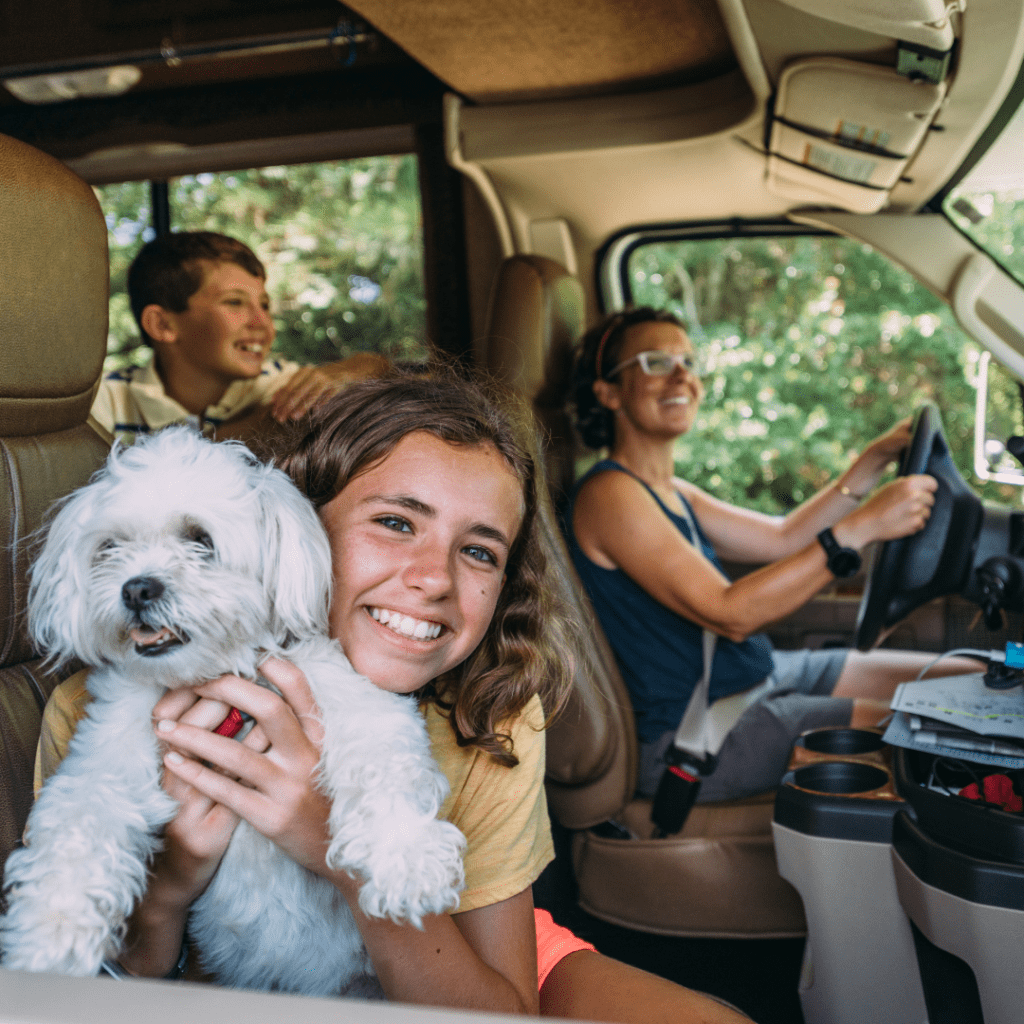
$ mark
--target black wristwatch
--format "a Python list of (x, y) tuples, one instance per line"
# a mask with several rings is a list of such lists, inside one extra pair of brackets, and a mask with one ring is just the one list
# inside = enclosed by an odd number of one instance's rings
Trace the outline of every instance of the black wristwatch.
[(830, 528), (826, 528), (816, 535), (826, 554), (828, 569), (838, 578), (850, 577), (860, 570), (862, 563), (861, 555), (855, 550), (851, 548), (840, 546)]

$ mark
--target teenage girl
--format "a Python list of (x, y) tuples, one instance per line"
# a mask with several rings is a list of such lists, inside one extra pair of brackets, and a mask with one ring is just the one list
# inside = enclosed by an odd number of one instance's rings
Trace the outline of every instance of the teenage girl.
[[(742, 1015), (711, 999), (607, 958), (533, 909), (531, 886), (553, 854), (543, 786), (545, 714), (556, 710), (568, 688), (571, 653), (565, 619), (553, 602), (536, 521), (539, 483), (526, 421), (502, 410), (477, 387), (453, 378), (400, 376), (353, 385), (334, 402), (313, 413), (282, 465), (317, 508), (331, 540), (334, 580), (329, 626), (357, 670), (390, 691), (419, 696), (436, 756), (452, 787), (441, 813), (467, 835), (466, 882), (458, 912), (426, 918), (422, 930), (363, 915), (357, 903), (359, 881), (325, 865), (327, 806), (314, 781), (321, 736), (316, 707), (302, 673), (285, 661), (269, 660), (261, 669), (282, 695), (229, 675), (191, 690), (170, 690), (153, 711), (158, 734), (166, 744), (164, 786), (182, 807), (166, 831), (166, 849), (154, 865), (150, 886), (131, 923), (120, 965), (132, 975), (167, 977), (179, 962), (188, 909), (212, 878), (238, 820), (243, 817), (304, 867), (329, 879), (350, 904), (385, 996), (396, 1001), (482, 1010), (604, 1020), (741, 1021)], [(50, 702), (40, 749), (43, 762), (59, 759), (85, 699), (80, 677), (72, 677)], [(212, 733), (233, 706), (252, 716), (257, 723), (241, 743)]]

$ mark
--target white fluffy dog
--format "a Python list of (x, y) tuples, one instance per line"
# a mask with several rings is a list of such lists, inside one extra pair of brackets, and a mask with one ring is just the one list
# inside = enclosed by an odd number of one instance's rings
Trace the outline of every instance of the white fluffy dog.
[[(127, 919), (147, 886), (147, 867), (161, 846), (160, 831), (178, 807), (160, 786), (161, 761), (151, 721), (152, 708), (166, 688), (197, 683), (229, 672), (253, 679), (266, 655), (286, 657), (304, 672), (321, 710), (325, 736), (317, 783), (332, 802), (328, 864), (362, 881), (358, 905), (369, 915), (420, 924), (422, 915), (453, 909), (463, 882), (461, 832), (436, 817), (448, 785), (431, 757), (424, 723), (412, 698), (380, 690), (352, 669), (337, 643), (326, 638), (331, 558), (327, 537), (312, 507), (280, 470), (260, 464), (242, 444), (211, 444), (186, 428), (170, 428), (110, 457), (107, 466), (59, 508), (32, 572), (28, 624), (35, 641), (59, 665), (77, 656), (92, 668), (88, 683), (93, 699), (59, 771), (48, 781), (29, 816), (24, 843), (7, 861), (4, 882), (9, 907), (0, 922), (4, 967), (91, 975), (118, 952)], [(357, 989), (371, 969), (347, 903), (330, 883), (300, 867), (242, 820), (213, 881), (191, 910), (189, 933), (205, 967), (226, 985), (324, 995)]]

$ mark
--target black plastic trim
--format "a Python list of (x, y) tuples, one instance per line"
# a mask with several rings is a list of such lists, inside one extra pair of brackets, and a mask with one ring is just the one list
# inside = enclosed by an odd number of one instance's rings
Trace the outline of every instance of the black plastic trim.
[[(897, 791), (913, 809), (920, 827), (936, 840), (967, 855), (1024, 867), (1024, 816), (1003, 811), (999, 808), (963, 797), (933, 791), (919, 782), (922, 764), (929, 764), (936, 759), (929, 754), (896, 747), (893, 765), (893, 773)], [(983, 774), (998, 772), (999, 768), (974, 765)], [(972, 779), (964, 778), (964, 786)]]
[(900, 801), (856, 798), (848, 796), (808, 792), (797, 788), (794, 783), (795, 771), (790, 771), (784, 777), (776, 796), (773, 820), (780, 825), (813, 837), (888, 844), (891, 840), (893, 816), (904, 807)]
[(932, 839), (904, 810), (894, 819), (892, 842), (895, 851), (914, 875), (925, 884), (975, 904), (1024, 911), (1024, 867), (986, 860), (957, 851)]

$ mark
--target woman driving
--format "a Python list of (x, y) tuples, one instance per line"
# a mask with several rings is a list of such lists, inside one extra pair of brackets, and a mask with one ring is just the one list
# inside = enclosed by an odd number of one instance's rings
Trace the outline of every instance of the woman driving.
[[(885, 470), (909, 442), (909, 420), (903, 420), (869, 444), (842, 475), (785, 516), (772, 516), (730, 505), (674, 474), (673, 443), (693, 426), (704, 394), (691, 341), (673, 314), (644, 307), (614, 314), (586, 333), (578, 353), (573, 383), (577, 429), (588, 447), (609, 451), (577, 484), (568, 516), (570, 552), (621, 667), (634, 704), (641, 747), (639, 793), (652, 795), (664, 769), (664, 757), (703, 670), (703, 634), (715, 634), (708, 702), (747, 693), (752, 699), (724, 740), (714, 772), (703, 780), (699, 801), (725, 800), (774, 788), (783, 776), (794, 739), (809, 728), (833, 725), (873, 726), (881, 720), (897, 684), (915, 677), (932, 655), (888, 650), (862, 653), (842, 649), (777, 651), (759, 630), (796, 610), (838, 576), (852, 575), (860, 567), (860, 552), (870, 543), (909, 536), (923, 528), (931, 512), (937, 483), (928, 475), (903, 476), (874, 491)], [(763, 566), (733, 582), (725, 575), (720, 559)], [(967, 659), (947, 659), (934, 673), (954, 674), (977, 670)]]

